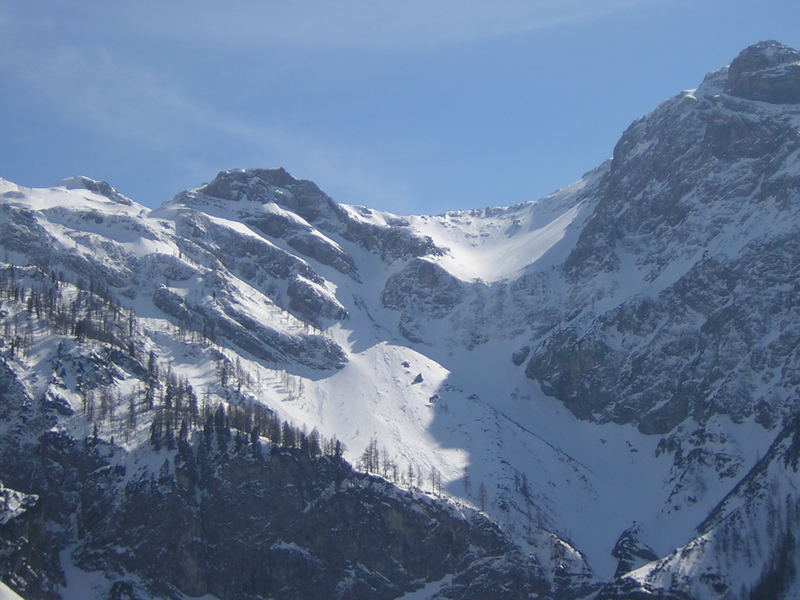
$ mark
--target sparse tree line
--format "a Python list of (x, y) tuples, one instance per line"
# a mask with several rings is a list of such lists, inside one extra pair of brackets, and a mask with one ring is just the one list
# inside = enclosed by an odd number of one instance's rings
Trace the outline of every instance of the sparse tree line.
[[(9, 357), (26, 356), (33, 346), (36, 331), (50, 335), (73, 336), (78, 340), (91, 339), (123, 352), (144, 369), (137, 376), (141, 382), (125, 400), (113, 382), (99, 383), (79, 374), (77, 384), (84, 416), (92, 427), (94, 437), (98, 437), (98, 424), (119, 427), (126, 441), (138, 430), (140, 422), (150, 422), (148, 440), (154, 449), (179, 450), (186, 454), (193, 438), (198, 438), (204, 454), (226, 453), (262, 455), (262, 439), (275, 448), (296, 449), (313, 458), (325, 456), (343, 457), (345, 448), (340, 440), (323, 437), (315, 427), (309, 432), (281, 419), (270, 409), (244, 396), (243, 390), (261, 389), (261, 372), (255, 377), (236, 360), (232, 361), (219, 351), (214, 365), (218, 395), (228, 402), (214, 401), (208, 388), (200, 397), (187, 378), (176, 375), (170, 364), (162, 365), (155, 352), (146, 350), (145, 335), (134, 313), (121, 305), (107, 287), (92, 281), (67, 282), (62, 272), (46, 273), (36, 267), (9, 266), (0, 270), (0, 311), (3, 345)], [(373, 437), (355, 465), (357, 470), (377, 475), (402, 487), (423, 489), (442, 495), (442, 475), (435, 466), (423, 471), (422, 466), (409, 463), (402, 465)], [(299, 396), (303, 393), (302, 379), (281, 370), (277, 381), (288, 393)], [(214, 335), (189, 333), (199, 339), (186, 339), (186, 332), (177, 327), (175, 332), (181, 341), (209, 345)], [(485, 484), (480, 482), (475, 502), (484, 511), (488, 500)], [(473, 495), (469, 474), (464, 477), (464, 491), (469, 498)], [(13, 315), (6, 309), (6, 303), (15, 303), (17, 310)]]
[(397, 485), (408, 488), (427, 489), (435, 494), (442, 494), (442, 484), (441, 473), (436, 467), (432, 467), (424, 472), (421, 466), (409, 463), (402, 467), (389, 453), (385, 447), (379, 448), (377, 438), (373, 437), (356, 463), (355, 468), (361, 471), (377, 475)]
[[(126, 438), (136, 430), (140, 418), (146, 413), (150, 422), (150, 442), (157, 448), (175, 448), (183, 430), (188, 435), (197, 429), (220, 450), (227, 450), (229, 443), (237, 450), (248, 440), (251, 446), (262, 438), (279, 447), (300, 449), (315, 457), (325, 455), (342, 456), (344, 448), (340, 440), (324, 438), (315, 428), (311, 432), (281, 420), (268, 408), (245, 398), (241, 391), (258, 384), (237, 358), (234, 363), (220, 352), (215, 363), (215, 373), (221, 397), (240, 404), (226, 406), (221, 402), (212, 403), (209, 390), (201, 400), (187, 378), (177, 376), (170, 365), (162, 366), (155, 352), (147, 352), (141, 328), (134, 313), (120, 305), (107, 288), (95, 282), (78, 281), (69, 293), (64, 293), (65, 275), (54, 271), (48, 274), (35, 267), (10, 266), (0, 270), (0, 311), (6, 303), (14, 303), (18, 309), (13, 316), (7, 309), (1, 313), (4, 340), (10, 357), (30, 352), (37, 328), (44, 334), (95, 340), (122, 351), (139, 364), (147, 364), (140, 376), (141, 383), (128, 398), (122, 429)], [(90, 424), (114, 423), (123, 404), (120, 390), (110, 382), (104, 386), (81, 375), (77, 379), (77, 390), (81, 397), (83, 413)], [(281, 381), (288, 388), (292, 386), (288, 373)]]
[(207, 452), (244, 454), (249, 452), (256, 457), (261, 457), (262, 440), (266, 439), (273, 447), (298, 450), (312, 458), (327, 456), (343, 457), (344, 445), (336, 438), (329, 439), (321, 435), (315, 427), (310, 433), (304, 428), (295, 427), (287, 421), (281, 421), (275, 413), (262, 405), (250, 403), (239, 406), (227, 406), (221, 403), (213, 407), (209, 405), (203, 408), (200, 420), (202, 426), (192, 425), (190, 412), (181, 414), (172, 406), (162, 405), (156, 409), (149, 430), (149, 441), (155, 450), (165, 449), (174, 450), (179, 443), (188, 441), (194, 431)]
[[(391, 456), (385, 447), (379, 447), (377, 438), (373, 436), (354, 467), (358, 470), (380, 476), (396, 485), (410, 489), (415, 488), (428, 491), (438, 496), (443, 496), (442, 473), (434, 466), (424, 470), (421, 466), (408, 463), (402, 466)], [(477, 507), (484, 512), (490, 500), (486, 486), (482, 480), (478, 485), (477, 493), (474, 499)], [(473, 498), (472, 481), (469, 472), (465, 472), (463, 479), (464, 495), (469, 498)], [(527, 479), (524, 479), (524, 495), (528, 495)]]
[[(18, 354), (25, 356), (29, 353), (34, 340), (35, 325), (43, 326), (46, 333), (53, 335), (72, 335), (79, 339), (93, 339), (118, 348), (139, 359), (144, 346), (135, 343), (140, 337), (134, 312), (122, 307), (106, 287), (93, 281), (86, 282), (79, 279), (74, 285), (75, 293), (65, 294), (63, 289), (65, 281), (63, 273), (52, 271), (48, 274), (35, 267), (18, 267), (10, 265), (0, 271), (0, 306), (3, 323), (3, 339), (8, 345), (8, 353), (12, 358)], [(15, 315), (10, 315), (5, 309), (5, 303), (14, 303), (23, 309)]]
[(233, 363), (221, 353), (214, 365), (220, 394), (232, 403), (212, 402), (208, 389), (200, 400), (187, 379), (177, 377), (169, 366), (160, 378), (158, 362), (152, 352), (148, 361), (148, 383), (144, 393), (147, 400), (146, 408), (155, 410), (150, 429), (150, 442), (156, 450), (163, 448), (175, 449), (175, 436), (187, 435), (198, 429), (204, 445), (224, 453), (230, 450), (240, 454), (248, 445), (254, 454), (259, 454), (262, 438), (277, 447), (298, 449), (314, 459), (324, 455), (340, 457), (344, 454), (344, 445), (337, 438), (327, 439), (315, 428), (308, 432), (305, 427), (299, 428), (280, 418), (267, 407), (242, 396), (242, 387), (253, 387), (253, 376), (241, 366), (239, 358)]

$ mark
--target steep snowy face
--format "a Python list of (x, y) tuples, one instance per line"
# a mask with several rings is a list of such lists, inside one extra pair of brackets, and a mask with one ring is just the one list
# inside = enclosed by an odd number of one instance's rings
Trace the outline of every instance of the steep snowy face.
[(319, 332), (309, 330), (309, 324), (299, 316), (313, 315), (312, 323), (343, 318), (347, 314), (308, 263), (267, 241), (239, 222), (173, 207), (153, 212), (123, 197), (106, 183), (75, 177), (54, 188), (31, 190), (5, 182), (0, 198), (0, 230), (4, 235), (2, 244), (12, 263), (37, 266), (46, 272), (59, 271), (74, 282), (86, 281), (121, 296), (140, 313), (167, 316), (182, 328), (210, 338), (224, 339), (257, 357), (277, 363), (298, 364), (317, 369), (331, 369), (342, 365), (347, 360), (340, 347)]
[(591, 208), (591, 196), (585, 192), (593, 193), (592, 184), (599, 176), (594, 172), (576, 183), (540, 200), (509, 207), (496, 207), (479, 210), (449, 212), (439, 216), (408, 217), (409, 227), (428, 236), (445, 251), (431, 259), (456, 278), (468, 283), (479, 281), (488, 284), (516, 279), (521, 275), (534, 269), (541, 271), (564, 259), (559, 250), (575, 242), (569, 238), (575, 234), (584, 214)]
[(469, 349), (492, 340), (511, 340), (523, 335), (535, 339), (551, 329), (564, 318), (568, 297), (560, 266), (575, 246), (580, 232), (593, 212), (610, 165), (605, 163), (575, 183), (541, 200), (516, 206), (447, 213), (439, 217), (408, 217), (408, 226), (428, 236), (443, 250), (440, 254), (420, 257), (393, 273), (386, 282), (382, 298), (383, 306), (399, 312), (398, 328), (402, 335), (411, 341), (434, 346), (452, 346)]
[[(761, 102), (746, 102), (729, 92), (734, 66), (742, 60), (753, 60), (773, 47), (758, 45), (745, 50), (729, 67), (709, 75), (697, 90), (684, 92), (630, 126), (616, 146), (607, 187), (595, 213), (565, 265), (568, 275), (576, 279), (590, 276), (597, 270), (616, 271), (629, 253), (635, 255), (635, 263), (647, 282), (655, 282), (671, 263), (691, 261), (699, 251), (734, 253), (742, 246), (771, 232), (767, 225), (780, 224), (775, 211), (786, 210), (790, 216), (792, 207), (786, 205), (797, 192), (798, 111), (796, 106), (776, 106)], [(770, 81), (769, 69), (748, 73), (756, 81)]]
[(795, 598), (800, 590), (800, 583), (796, 576), (799, 556), (796, 547), (799, 514), (798, 507), (798, 462), (800, 458), (800, 424), (794, 417), (780, 432), (766, 453), (697, 528), (697, 537), (669, 554), (627, 574), (624, 578), (605, 588), (598, 596), (607, 600), (632, 597), (657, 590), (675, 597), (706, 598)]
[[(581, 418), (637, 423), (643, 432), (666, 433), (690, 416), (701, 423), (714, 414), (726, 414), (739, 421), (754, 415), (767, 426), (775, 423), (791, 398), (796, 382), (797, 354), (793, 349), (800, 338), (796, 289), (798, 218), (800, 191), (800, 106), (745, 99), (737, 90), (744, 72), (753, 85), (771, 85), (777, 68), (791, 80), (798, 53), (771, 42), (747, 48), (729, 67), (709, 75), (699, 89), (680, 94), (631, 126), (619, 140), (598, 206), (562, 267), (572, 297), (584, 303), (575, 308), (577, 314), (538, 346), (526, 370)], [(585, 302), (591, 294), (594, 309)]]

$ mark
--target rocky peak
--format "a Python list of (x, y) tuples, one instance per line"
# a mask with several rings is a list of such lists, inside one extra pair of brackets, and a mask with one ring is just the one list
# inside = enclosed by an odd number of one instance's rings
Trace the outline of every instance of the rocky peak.
[[(356, 219), (311, 181), (293, 178), (284, 168), (270, 169), (237, 169), (220, 172), (213, 181), (191, 192), (185, 192), (177, 197), (179, 203), (194, 204), (198, 198), (209, 197), (226, 201), (263, 204), (273, 203), (282, 209), (300, 217), (304, 223), (276, 211), (265, 211), (251, 207), (237, 207), (233, 210), (249, 225), (268, 236), (294, 239), (293, 247), (306, 255), (347, 274), (354, 274), (355, 270), (350, 257), (341, 256), (342, 250), (329, 247), (321, 248), (321, 238), (310, 231), (309, 225), (325, 235), (333, 234), (378, 254), (386, 261), (443, 253), (428, 237), (415, 234), (404, 222), (378, 225)], [(335, 256), (322, 256), (332, 252)]]
[(271, 169), (233, 169), (220, 172), (213, 181), (201, 187), (197, 191), (208, 196), (236, 202), (241, 201), (264, 203), (273, 202), (280, 206), (297, 214), (312, 223), (322, 218), (338, 216), (340, 211), (331, 198), (321, 191), (317, 185), (310, 181), (296, 179), (283, 168), (279, 167)]
[(742, 50), (730, 66), (730, 72), (737, 75), (743, 72), (753, 72), (784, 65), (800, 62), (800, 52), (775, 40), (767, 40), (752, 45)]
[(56, 185), (58, 187), (63, 187), (67, 189), (84, 189), (103, 196), (115, 202), (129, 206), (133, 204), (131, 200), (120, 193), (106, 181), (100, 181), (84, 176), (76, 176), (60, 180)]
[(199, 191), (210, 196), (234, 201), (245, 200), (257, 200), (248, 192), (255, 188), (268, 186), (287, 187), (299, 181), (293, 177), (282, 167), (277, 168), (241, 169), (232, 169), (219, 172), (213, 181), (201, 187)]
[(729, 66), (726, 90), (730, 94), (748, 99), (780, 104), (800, 103), (800, 52), (779, 42), (770, 40), (757, 43), (743, 50)]

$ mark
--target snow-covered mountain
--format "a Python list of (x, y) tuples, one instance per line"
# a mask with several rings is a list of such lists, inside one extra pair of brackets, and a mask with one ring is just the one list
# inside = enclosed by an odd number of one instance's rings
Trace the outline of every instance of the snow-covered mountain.
[(797, 511), (797, 400), (800, 365), (800, 53), (775, 42), (762, 42), (630, 125), (609, 161), (548, 197), (519, 205), (425, 216), (401, 216), (335, 202), (315, 185), (278, 169), (231, 170), (151, 211), (104, 183), (78, 176), (46, 189), (28, 189), (0, 179), (0, 313), (3, 329), (0, 420), (0, 495), (18, 507), (0, 513), (0, 576), (19, 593), (32, 598), (265, 597), (402, 598), (713, 598), (790, 597), (798, 588), (794, 521)]

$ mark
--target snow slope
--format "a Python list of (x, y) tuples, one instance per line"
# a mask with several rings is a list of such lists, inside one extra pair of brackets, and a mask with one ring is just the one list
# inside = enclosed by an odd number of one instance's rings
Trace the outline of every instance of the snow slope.
[[(545, 562), (552, 561), (553, 547), (541, 542), (541, 528), (554, 531), (581, 552), (597, 578), (608, 579), (617, 567), (611, 551), (620, 533), (636, 522), (652, 533), (647, 542), (661, 553), (689, 540), (694, 526), (728, 490), (723, 483), (707, 491), (705, 500), (672, 516), (667, 505), (672, 455), (655, 456), (659, 439), (641, 433), (632, 425), (598, 424), (577, 419), (560, 404), (542, 393), (509, 358), (520, 346), (520, 336), (494, 338), (471, 349), (456, 345), (434, 346), (410, 343), (392, 326), (393, 314), (380, 302), (384, 283), (399, 267), (386, 263), (352, 242), (329, 234), (324, 237), (351, 256), (361, 275), (360, 282), (306, 256), (305, 261), (325, 279), (325, 285), (348, 310), (348, 319), (330, 324), (325, 334), (344, 350), (348, 360), (342, 368), (325, 374), (297, 365), (276, 366), (240, 351), (229, 349), (249, 373), (258, 373), (262, 386), (251, 393), (283, 417), (343, 440), (354, 463), (373, 437), (400, 465), (401, 473), (410, 465), (424, 473), (422, 486), (429, 487), (428, 474), (434, 468), (441, 474), (446, 493), (478, 505), (477, 487), (487, 487), (487, 507)], [(433, 259), (464, 281), (486, 275), (486, 283), (526, 270), (548, 268), (537, 264), (556, 243), (575, 244), (576, 234), (566, 234), (585, 204), (582, 200), (571, 206), (572, 195), (585, 189), (584, 181), (542, 201), (508, 209), (492, 209), (479, 213), (409, 218), (410, 226), (451, 251)], [(79, 231), (90, 236), (91, 248), (124, 242), (131, 230), (104, 216), (101, 224), (85, 211), (106, 208), (135, 220), (132, 229), (146, 232), (155, 253), (189, 261), (179, 250), (167, 209), (152, 213), (135, 205), (119, 208), (104, 198), (62, 187), (48, 190), (15, 189), (15, 206), (31, 197), (30, 207), (47, 222), (48, 232), (60, 226), (58, 239), (69, 240)], [(170, 340), (168, 315), (162, 315), (141, 292), (126, 302), (142, 315), (162, 359), (199, 389), (211, 386), (212, 362)], [(303, 324), (249, 284), (234, 276), (229, 281), (236, 304), (256, 320), (290, 332), (302, 330)], [(202, 274), (169, 282), (169, 289), (183, 297), (211, 298), (215, 293)], [(222, 206), (210, 217), (213, 223), (240, 236), (263, 239), (236, 214), (224, 213)], [(746, 463), (769, 444), (769, 435), (756, 427), (747, 433), (754, 441), (741, 458)], [(126, 253), (138, 255), (143, 245), (134, 243)], [(108, 262), (106, 254), (93, 253), (94, 260)], [(482, 257), (481, 262), (469, 262), (471, 251)], [(471, 266), (471, 271), (458, 270), (457, 262)], [(527, 481), (527, 492), (520, 492), (522, 477)], [(78, 195), (75, 201), (63, 202), (66, 195)], [(636, 481), (636, 494), (631, 493), (630, 482)], [(521, 259), (520, 247), (531, 254)], [(510, 253), (518, 262), (503, 260)]]

